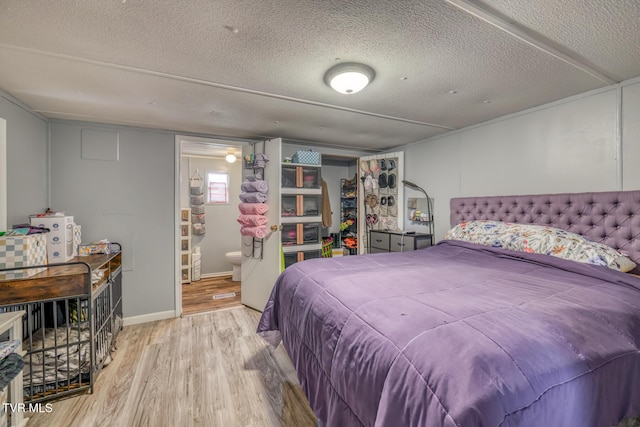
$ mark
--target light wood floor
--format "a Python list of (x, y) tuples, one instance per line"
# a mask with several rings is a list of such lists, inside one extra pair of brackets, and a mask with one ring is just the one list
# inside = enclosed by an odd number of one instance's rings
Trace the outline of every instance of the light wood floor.
[[(223, 308), (235, 307), (241, 305), (241, 287), (240, 282), (232, 282), (231, 275), (211, 278), (202, 278), (201, 280), (182, 285), (182, 294), (183, 314), (187, 315), (206, 312)], [(236, 293), (234, 297), (219, 299), (214, 299), (214, 295), (225, 295), (223, 294)]]
[(192, 426), (215, 427), (266, 427), (273, 426), (296, 427), (316, 427), (317, 423), (300, 388), (291, 362), (281, 346), (272, 352), (255, 332), (260, 313), (241, 306), (198, 315), (125, 327), (119, 335), (114, 359), (98, 376), (93, 394), (84, 394), (54, 402), (52, 413), (30, 413), (28, 427), (106, 426), (113, 427), (131, 427), (144, 426), (157, 427)]

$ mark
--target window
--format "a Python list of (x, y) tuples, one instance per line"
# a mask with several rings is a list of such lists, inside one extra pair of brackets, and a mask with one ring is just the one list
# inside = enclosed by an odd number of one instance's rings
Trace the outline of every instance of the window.
[(207, 173), (207, 185), (208, 203), (215, 204), (222, 204), (229, 203), (229, 173)]

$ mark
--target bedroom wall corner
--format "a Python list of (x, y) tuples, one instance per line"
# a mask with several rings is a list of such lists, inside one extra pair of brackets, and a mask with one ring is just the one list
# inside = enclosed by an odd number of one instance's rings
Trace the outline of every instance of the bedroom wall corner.
[(634, 83), (627, 85), (623, 85), (622, 90), (621, 132), (622, 138), (622, 190), (636, 190), (640, 189), (640, 169), (636, 166), (640, 164), (640, 79), (636, 79)]
[(7, 196), (6, 202), (7, 208), (7, 226), (28, 222), (28, 215), (43, 211), (48, 207), (48, 123), (45, 119), (11, 97), (0, 92), (0, 116), (6, 120)]
[[(429, 195), (433, 202), (436, 241), (440, 240), (449, 228), (449, 199), (460, 196), (461, 180), (461, 151), (462, 133), (454, 133), (430, 140), (428, 144), (424, 143), (417, 144), (406, 147), (404, 159), (405, 170), (404, 174), (405, 178), (423, 188)], [(418, 232), (427, 232), (427, 227), (422, 224), (412, 224), (411, 221), (405, 220), (405, 229)], [(404, 202), (405, 206), (409, 197), (421, 197), (420, 193), (408, 189), (404, 194)]]
[[(441, 240), (449, 226), (449, 202), (452, 197), (532, 194), (620, 190), (619, 121), (619, 85), (614, 85), (453, 132), (443, 136), (396, 148), (405, 150), (406, 166), (406, 178), (424, 187), (435, 201), (436, 240)], [(640, 159), (640, 144), (632, 142), (639, 140), (639, 129), (627, 122), (623, 131), (625, 141), (630, 141), (625, 145), (623, 141), (625, 163), (637, 164)], [(640, 112), (640, 96), (637, 85), (625, 88), (625, 115), (627, 121), (634, 120)], [(640, 185), (640, 172), (626, 169), (625, 188)]]

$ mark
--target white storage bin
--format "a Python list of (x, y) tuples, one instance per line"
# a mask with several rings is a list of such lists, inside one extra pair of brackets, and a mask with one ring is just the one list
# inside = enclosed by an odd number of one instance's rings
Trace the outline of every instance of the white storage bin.
[(195, 253), (193, 254), (192, 255), (192, 281), (199, 281), (201, 277), (201, 254), (199, 253)]

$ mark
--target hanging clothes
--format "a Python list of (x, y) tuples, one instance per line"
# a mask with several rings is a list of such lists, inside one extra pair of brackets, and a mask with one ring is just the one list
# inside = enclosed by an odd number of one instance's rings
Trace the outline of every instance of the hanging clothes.
[(321, 189), (322, 195), (322, 224), (324, 228), (331, 227), (332, 223), (332, 212), (331, 208), (330, 203), (328, 188), (326, 181), (322, 179)]

